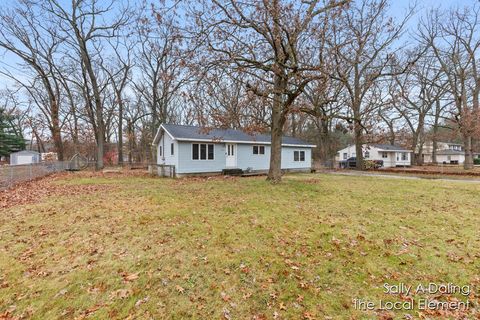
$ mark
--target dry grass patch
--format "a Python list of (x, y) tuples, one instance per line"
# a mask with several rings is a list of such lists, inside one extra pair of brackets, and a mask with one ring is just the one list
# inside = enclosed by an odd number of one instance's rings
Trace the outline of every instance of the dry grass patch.
[[(60, 188), (93, 188), (93, 192), (53, 194), (35, 203), (3, 209), (0, 218), (0, 314), (7, 318), (58, 319), (84, 318), (181, 319), (325, 319), (389, 317), (389, 313), (355, 311), (352, 302), (353, 298), (398, 300), (404, 297), (383, 294), (383, 284), (403, 282), (409, 284), (433, 282), (479, 285), (480, 238), (479, 229), (480, 186), (475, 184), (323, 175), (291, 175), (279, 186), (269, 185), (264, 178), (162, 179), (141, 176), (103, 175), (81, 175), (53, 181)], [(390, 316), (418, 316), (418, 311), (400, 311)], [(469, 298), (476, 306), (480, 302), (477, 290)], [(474, 307), (465, 312), (472, 317), (478, 313)], [(466, 298), (456, 295), (437, 299)]]

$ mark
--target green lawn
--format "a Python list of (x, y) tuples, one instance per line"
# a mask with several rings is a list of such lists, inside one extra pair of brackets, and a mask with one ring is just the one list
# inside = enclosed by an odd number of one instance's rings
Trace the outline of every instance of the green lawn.
[[(33, 204), (1, 209), (0, 220), (0, 318), (65, 319), (79, 318), (100, 319), (185, 319), (354, 319), (428, 317), (441, 316), (441, 312), (398, 311), (393, 313), (355, 310), (352, 299), (403, 301), (425, 297), (434, 299), (433, 295), (388, 295), (384, 293), (384, 283), (415, 285), (433, 282), (475, 286), (469, 298), (461, 295), (434, 297), (439, 300), (457, 299), (471, 302), (471, 308), (465, 311), (472, 318), (479, 315), (480, 253), (480, 184), (473, 183), (306, 174), (286, 176), (282, 185), (271, 185), (262, 178), (166, 179), (128, 176), (96, 177), (75, 176), (51, 182), (72, 187), (73, 194), (46, 197)], [(81, 193), (81, 185), (99, 185), (98, 191)], [(460, 314), (446, 312), (440, 318), (454, 317)]]

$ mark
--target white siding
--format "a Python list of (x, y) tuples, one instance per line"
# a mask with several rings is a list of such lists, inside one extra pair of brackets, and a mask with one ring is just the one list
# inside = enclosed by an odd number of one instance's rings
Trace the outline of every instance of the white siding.
[(395, 162), (395, 166), (410, 166), (411, 164), (410, 153), (408, 152), (406, 152), (406, 160), (403, 160), (402, 158), (402, 154), (405, 152), (396, 152), (395, 154), (396, 158)]
[[(178, 170), (178, 155), (179, 157), (178, 142), (172, 139), (168, 134), (164, 132), (162, 138), (161, 138), (157, 147), (157, 164), (161, 164), (172, 165), (176, 166)], [(172, 142), (174, 145), (174, 153), (175, 154), (171, 155), (171, 146)], [(160, 145), (162, 148), (162, 155), (158, 154), (160, 153)]]
[[(336, 157), (336, 161), (340, 161), (345, 160), (351, 157), (355, 157), (356, 155), (355, 149), (355, 145), (351, 145), (347, 147), (338, 151), (338, 155)], [(346, 158), (344, 158), (344, 154), (346, 154)]]
[[(165, 157), (165, 164), (175, 164), (177, 173), (181, 174), (192, 173), (209, 173), (220, 172), (226, 168), (226, 147), (225, 143), (214, 143), (214, 160), (192, 160), (192, 144), (197, 142), (185, 142), (179, 141), (174, 143), (178, 152), (169, 160), (170, 144), (171, 140), (166, 134), (165, 145), (167, 149), (167, 153)], [(270, 153), (270, 145), (265, 145), (265, 154), (253, 154), (253, 144), (236, 144), (237, 168), (245, 170), (249, 168), (255, 171), (264, 171), (269, 169)], [(282, 147), (282, 169), (307, 169), (311, 168), (311, 148), (299, 147)], [(294, 161), (294, 151), (305, 151), (305, 161)], [(160, 146), (163, 142), (163, 137), (160, 141)]]
[[(312, 163), (311, 148), (289, 147), (282, 147), (282, 166), (281, 164), (282, 169), (306, 169), (311, 168)], [(305, 151), (305, 161), (294, 161), (294, 151)]]
[(450, 164), (452, 160), (453, 161), (458, 161), (459, 164), (463, 164), (465, 161), (465, 155), (463, 154), (459, 154), (455, 155), (437, 155), (437, 162), (441, 164), (443, 163)]
[[(248, 168), (252, 168), (252, 170), (269, 170), (270, 155), (271, 149), (269, 145), (265, 145), (265, 154), (253, 154), (253, 144), (238, 144), (237, 147), (238, 152), (237, 153), (237, 164), (238, 168), (245, 170)], [(283, 166), (283, 160), (282, 163)]]
[[(363, 153), (365, 160), (382, 160), (385, 167), (406, 166), (410, 166), (411, 160), (411, 154), (409, 151), (405, 151), (407, 154), (406, 160), (402, 160), (402, 156), (400, 155), (404, 152), (388, 151), (384, 151), (376, 147), (364, 145), (363, 148)], [(355, 145), (351, 145), (347, 147), (338, 151), (338, 153), (336, 157), (336, 161), (340, 161), (345, 160), (344, 155), (346, 153), (346, 159), (352, 157), (356, 157), (356, 152)], [(365, 154), (368, 150), (370, 156), (366, 159)], [(387, 158), (383, 158), (383, 153), (387, 154)]]
[[(238, 156), (237, 161), (238, 167), (244, 170), (248, 168), (252, 168), (252, 170), (269, 170), (271, 147), (269, 146), (265, 146), (265, 154), (253, 154), (253, 145), (244, 145), (238, 145)], [(286, 147), (282, 147), (281, 164), (281, 169), (307, 169), (311, 168), (311, 148), (299, 147)], [(294, 161), (294, 151), (305, 151), (305, 161)]]
[(205, 142), (186, 142), (178, 141), (178, 151), (179, 157), (178, 162), (177, 173), (181, 174), (184, 173), (200, 173), (221, 172), (225, 167), (226, 162), (225, 153), (226, 148), (224, 143), (214, 143), (214, 160), (192, 160), (192, 143), (207, 143)]

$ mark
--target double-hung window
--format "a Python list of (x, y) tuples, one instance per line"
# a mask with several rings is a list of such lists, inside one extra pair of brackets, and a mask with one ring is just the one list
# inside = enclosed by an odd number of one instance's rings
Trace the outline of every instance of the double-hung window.
[(303, 161), (301, 162), (305, 161), (305, 151), (294, 151), (294, 161)]
[(265, 146), (260, 146), (254, 145), (253, 148), (253, 154), (261, 154), (261, 155), (265, 154)]
[(193, 143), (192, 146), (192, 160), (214, 160), (214, 144), (203, 144)]

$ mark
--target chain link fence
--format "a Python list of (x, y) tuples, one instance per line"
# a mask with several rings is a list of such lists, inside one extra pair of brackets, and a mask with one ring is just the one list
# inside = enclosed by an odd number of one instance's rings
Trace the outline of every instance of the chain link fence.
[(11, 187), (19, 183), (28, 181), (48, 175), (57, 172), (63, 171), (69, 169), (69, 162), (65, 161), (58, 161), (54, 162), (49, 162), (25, 165), (16, 165), (12, 166), (10, 165), (0, 166), (0, 190), (6, 189)]
[(149, 172), (152, 174), (157, 175), (161, 177), (165, 177), (174, 178), (176, 177), (176, 173), (175, 166), (173, 165), (153, 164), (150, 164), (152, 165), (149, 165)]

